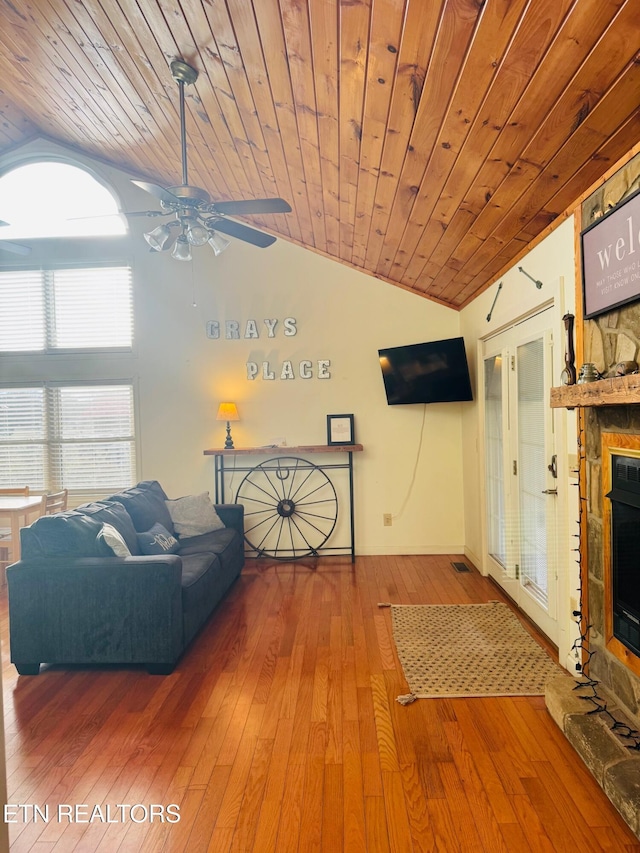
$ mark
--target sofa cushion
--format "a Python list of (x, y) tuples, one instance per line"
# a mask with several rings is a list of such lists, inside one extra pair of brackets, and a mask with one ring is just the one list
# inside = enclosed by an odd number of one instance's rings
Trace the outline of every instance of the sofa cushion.
[(112, 550), (98, 535), (102, 529), (102, 523), (93, 518), (75, 510), (71, 510), (64, 512), (39, 518), (31, 525), (21, 530), (21, 560), (43, 557), (90, 557), (113, 556)]
[(171, 534), (175, 533), (171, 517), (166, 507), (165, 500), (154, 487), (149, 487), (146, 482), (110, 497), (109, 500), (122, 504), (131, 518), (135, 529), (138, 533), (147, 531), (157, 522), (163, 525)]
[(109, 547), (115, 556), (124, 558), (132, 555), (124, 538), (116, 528), (110, 524), (104, 523), (97, 537), (103, 540)]
[(233, 566), (238, 564), (242, 567), (244, 560), (244, 541), (242, 536), (235, 530), (231, 528), (225, 528), (220, 530), (189, 538), (181, 538), (179, 554), (183, 558), (192, 554), (207, 552), (215, 554), (220, 560), (223, 570), (231, 570)]
[(156, 480), (145, 480), (137, 483), (136, 488), (150, 492), (164, 501), (168, 498), (160, 483)]
[(78, 511), (93, 518), (103, 524), (109, 524), (117, 530), (125, 541), (131, 555), (138, 556), (141, 552), (138, 545), (137, 534), (130, 516), (124, 506), (118, 502), (102, 501), (83, 505), (77, 508)]
[(209, 587), (211, 580), (206, 578), (209, 572), (220, 572), (220, 564), (217, 557), (212, 552), (202, 552), (196, 554), (192, 554), (182, 557), (182, 577), (181, 581), (183, 610), (189, 610), (199, 607), (204, 591)]
[(176, 553), (180, 546), (178, 541), (161, 523), (156, 523), (150, 530), (143, 533), (138, 533), (138, 541), (142, 554), (148, 555), (169, 554)]
[(224, 524), (219, 517), (210, 499), (208, 491), (200, 494), (186, 496), (178, 499), (166, 501), (166, 506), (173, 522), (175, 532), (181, 537), (192, 537), (207, 533), (224, 528)]

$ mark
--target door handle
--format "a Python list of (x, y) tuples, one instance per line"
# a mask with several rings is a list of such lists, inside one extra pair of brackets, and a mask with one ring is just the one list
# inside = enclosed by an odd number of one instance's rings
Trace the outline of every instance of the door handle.
[(553, 488), (555, 489), (546, 489), (542, 491), (542, 494), (557, 495), (558, 493), (557, 489)]

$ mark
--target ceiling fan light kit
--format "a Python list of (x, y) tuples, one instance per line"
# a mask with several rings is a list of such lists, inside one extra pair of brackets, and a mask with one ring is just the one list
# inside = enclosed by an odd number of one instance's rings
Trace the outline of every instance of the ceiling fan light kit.
[[(179, 86), (182, 163), (182, 182), (180, 186), (165, 188), (152, 183), (134, 180), (133, 183), (160, 200), (161, 211), (146, 211), (146, 215), (174, 216), (172, 220), (145, 233), (144, 238), (153, 251), (161, 252), (171, 250), (172, 257), (178, 260), (192, 260), (191, 247), (209, 245), (216, 257), (229, 246), (230, 242), (216, 232), (222, 232), (261, 248), (267, 247), (275, 241), (275, 237), (235, 221), (227, 219), (227, 215), (282, 213), (291, 212), (291, 206), (282, 198), (249, 199), (227, 202), (212, 202), (206, 190), (189, 185), (187, 155), (184, 87), (194, 83), (198, 77), (198, 71), (178, 58), (170, 64), (172, 76)], [(174, 242), (171, 226), (179, 226), (180, 230)]]

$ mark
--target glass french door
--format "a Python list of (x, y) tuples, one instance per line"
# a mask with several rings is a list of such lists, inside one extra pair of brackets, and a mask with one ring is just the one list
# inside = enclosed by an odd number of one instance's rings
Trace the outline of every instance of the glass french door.
[(483, 365), (486, 499), (486, 563), (490, 574), (552, 641), (557, 642), (556, 594), (557, 590), (556, 551), (557, 476), (553, 411), (548, 404), (552, 373), (552, 310), (548, 309), (485, 342)]

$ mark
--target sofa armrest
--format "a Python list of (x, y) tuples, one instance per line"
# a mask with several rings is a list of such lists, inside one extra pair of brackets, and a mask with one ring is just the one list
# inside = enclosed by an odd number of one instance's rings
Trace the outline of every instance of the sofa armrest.
[(182, 559), (176, 555), (131, 557), (56, 558), (21, 561), (7, 568), (10, 629), (11, 660), (15, 663), (170, 663), (177, 659), (183, 647), (181, 592)]
[(226, 527), (236, 529), (244, 538), (244, 505), (240, 504), (214, 504), (215, 510)]

